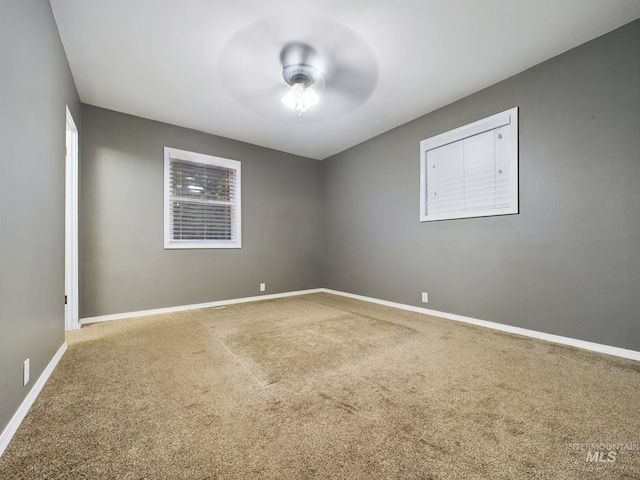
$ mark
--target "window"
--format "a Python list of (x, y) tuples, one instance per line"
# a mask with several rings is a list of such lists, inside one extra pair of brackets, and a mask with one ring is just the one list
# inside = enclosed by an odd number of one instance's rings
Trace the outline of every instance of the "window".
[(512, 214), (518, 213), (518, 107), (422, 141), (421, 146), (420, 221), (427, 221)]
[(164, 245), (166, 249), (181, 248), (241, 248), (241, 203), (240, 186), (241, 166), (239, 161), (232, 160), (165, 147), (164, 152), (164, 175), (165, 203), (164, 207), (165, 235)]

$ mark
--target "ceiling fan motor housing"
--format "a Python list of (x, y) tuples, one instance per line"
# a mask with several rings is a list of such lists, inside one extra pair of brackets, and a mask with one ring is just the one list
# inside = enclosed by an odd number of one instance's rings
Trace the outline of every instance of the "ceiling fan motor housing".
[(322, 73), (313, 63), (317, 64), (318, 56), (315, 50), (308, 45), (300, 42), (289, 42), (283, 49), (280, 56), (280, 59), (283, 66), (283, 77), (287, 84), (292, 85), (298, 83), (302, 83), (305, 88), (314, 84), (323, 78)]

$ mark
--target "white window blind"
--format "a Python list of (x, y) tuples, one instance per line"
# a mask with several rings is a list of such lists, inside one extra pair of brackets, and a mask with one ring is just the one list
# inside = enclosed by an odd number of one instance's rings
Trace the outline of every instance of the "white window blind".
[(518, 162), (517, 135), (517, 108), (510, 110), (429, 139), (421, 141), (421, 204), (420, 221), (428, 221), (518, 213), (518, 186), (517, 166)]
[(240, 162), (171, 148), (165, 147), (165, 248), (237, 248), (241, 246), (240, 231)]

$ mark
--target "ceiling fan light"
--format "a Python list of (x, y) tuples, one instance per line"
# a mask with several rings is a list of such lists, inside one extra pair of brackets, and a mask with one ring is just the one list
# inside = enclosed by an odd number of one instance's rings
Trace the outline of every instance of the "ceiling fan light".
[(297, 105), (301, 103), (302, 99), (303, 91), (303, 86), (299, 83), (295, 83), (287, 92), (281, 99), (282, 103), (289, 108), (295, 110), (297, 109)]
[(311, 108), (319, 103), (320, 98), (317, 92), (311, 87), (308, 87), (303, 90), (303, 101), (307, 108)]
[(304, 112), (318, 104), (320, 97), (311, 87), (304, 87), (302, 83), (294, 83), (289, 91), (283, 96), (281, 100), (284, 105), (293, 110), (295, 110), (301, 113)]

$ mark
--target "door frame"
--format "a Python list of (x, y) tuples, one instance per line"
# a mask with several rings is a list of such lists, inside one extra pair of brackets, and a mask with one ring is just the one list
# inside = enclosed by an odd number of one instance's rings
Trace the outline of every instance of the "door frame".
[(66, 130), (65, 143), (66, 147), (65, 164), (65, 331), (80, 329), (79, 314), (78, 247), (78, 190), (79, 184), (78, 180), (79, 172), (78, 150), (79, 139), (78, 131), (68, 106), (66, 106)]

